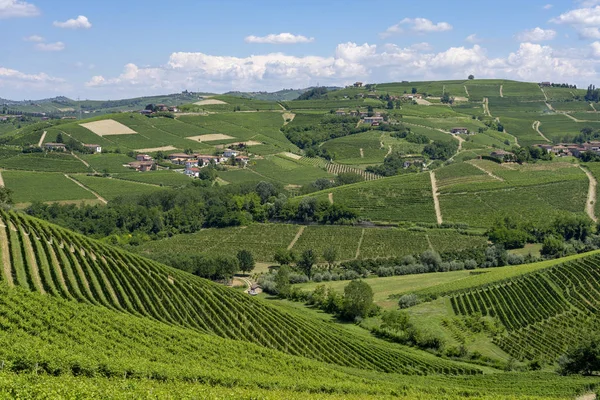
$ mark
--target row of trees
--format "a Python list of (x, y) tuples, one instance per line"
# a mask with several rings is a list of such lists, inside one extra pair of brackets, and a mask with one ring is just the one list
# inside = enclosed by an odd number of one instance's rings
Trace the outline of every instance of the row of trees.
[(151, 256), (156, 260), (160, 262), (196, 275), (203, 278), (219, 281), (230, 281), (234, 275), (240, 272), (249, 273), (253, 271), (255, 267), (255, 263), (254, 258), (251, 252), (247, 250), (239, 250), (235, 256), (229, 255), (210, 256), (206, 255), (176, 253), (158, 254)]

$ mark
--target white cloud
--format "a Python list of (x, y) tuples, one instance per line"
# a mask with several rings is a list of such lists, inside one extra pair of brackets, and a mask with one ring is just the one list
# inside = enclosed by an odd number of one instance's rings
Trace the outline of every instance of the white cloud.
[(55, 27), (73, 29), (88, 29), (92, 27), (92, 25), (89, 21), (87, 17), (80, 15), (77, 18), (68, 20), (63, 22), (55, 21), (53, 24)]
[(30, 35), (32, 36), (24, 37), (23, 39), (24, 41), (31, 42), (44, 42), (45, 40), (44, 38), (38, 35)]
[(384, 38), (399, 33), (403, 32), (405, 28), (413, 32), (420, 34), (448, 31), (453, 29), (452, 25), (446, 22), (433, 23), (431, 20), (424, 18), (406, 18), (396, 24), (389, 27), (379, 35)]
[(24, 1), (16, 0), (0, 0), (0, 19), (23, 17), (31, 17), (38, 16), (40, 13), (39, 9), (34, 5)]
[(270, 34), (262, 37), (258, 36), (250, 35), (245, 38), (245, 42), (249, 43), (268, 44), (287, 44), (308, 43), (313, 42), (314, 38), (301, 35), (296, 35), (289, 33), (281, 33), (277, 34)]
[(29, 74), (16, 70), (3, 67), (0, 66), (0, 89), (5, 90), (3, 91), (11, 90), (17, 93), (27, 93), (23, 91), (32, 91), (57, 94), (65, 92), (71, 88), (63, 79), (50, 76), (45, 73)]
[(60, 51), (64, 50), (65, 46), (66, 45), (62, 42), (57, 42), (53, 43), (40, 43), (36, 44), (35, 48), (41, 51), (48, 51), (52, 52), (56, 51)]
[(517, 40), (524, 42), (536, 42), (552, 40), (556, 37), (556, 31), (549, 29), (545, 30), (537, 26), (536, 28), (518, 33), (516, 36)]
[(557, 24), (568, 25), (574, 28), (582, 39), (595, 39), (600, 38), (600, 4), (599, 6), (600, 0), (580, 2), (583, 8), (574, 9), (564, 13), (550, 20), (550, 22)]
[(592, 50), (591, 51), (592, 56), (598, 58), (600, 58), (600, 43), (599, 41), (595, 41), (590, 45)]
[(466, 41), (470, 43), (479, 43), (483, 40), (480, 38), (475, 34), (471, 34), (465, 38), (465, 42)]
[(544, 10), (548, 10), (554, 7), (553, 6), (552, 4), (547, 4), (542, 7)]

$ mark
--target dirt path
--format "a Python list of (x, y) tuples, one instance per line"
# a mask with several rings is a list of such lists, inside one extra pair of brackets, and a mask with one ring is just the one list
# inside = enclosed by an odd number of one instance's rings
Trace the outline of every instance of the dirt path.
[(470, 96), (467, 88), (465, 84), (464, 87), (467, 98), (468, 97)]
[(586, 205), (586, 212), (591, 219), (595, 222), (598, 222), (598, 219), (595, 214), (596, 194), (597, 182), (595, 178), (591, 172), (587, 169), (581, 166), (579, 167), (587, 176), (589, 180), (589, 184), (587, 200)]
[(7, 282), (10, 287), (14, 286), (12, 275), (10, 256), (10, 252), (8, 243), (8, 239), (5, 227), (0, 230), (0, 243), (2, 255), (3, 273), (3, 277)]
[(329, 193), (328, 194), (328, 199), (330, 203), (330, 204), (334, 204), (333, 195), (333, 193), (331, 192)]
[(436, 180), (434, 171), (430, 171), (431, 184), (435, 210), (437, 223), (440, 225), (443, 221), (438, 197), (439, 195)]
[(541, 125), (540, 121), (535, 121), (532, 126), (532, 127), (542, 138), (548, 142), (552, 142), (539, 130), (540, 123)]
[(428, 243), (429, 248), (430, 250), (434, 250), (435, 252), (435, 250), (431, 241), (429, 237), (430, 236), (426, 234), (425, 237)]
[(363, 148), (360, 148), (360, 157), (363, 158), (364, 158), (364, 155)]
[(594, 393), (588, 393), (577, 397), (576, 400), (596, 400), (597, 398), (596, 394)]
[(357, 260), (360, 255), (360, 251), (363, 240), (364, 239), (365, 229), (363, 228), (361, 232), (361, 235), (357, 246), (357, 250), (355, 256), (355, 260), (356, 258)]
[(281, 107), (281, 109), (284, 111), (286, 111), (286, 108), (280, 103), (277, 104)]
[(475, 167), (488, 175), (494, 179), (504, 182), (505, 180), (502, 178), (493, 174), (493, 173), (479, 166), (474, 163), (470, 162), (467, 162), (471, 165)]
[(500, 85), (500, 91), (499, 89), (500, 93), (500, 97), (502, 98), (504, 97), (503, 94), (503, 85)]
[(0, 170), (0, 187), (4, 187), (5, 186), (4, 181), (2, 175), (2, 170)]
[(80, 182), (66, 174), (63, 175), (68, 179), (72, 181), (82, 188), (91, 193), (100, 201), (105, 204), (108, 204), (107, 200), (102, 197), (97, 193), (86, 186), (84, 185)]
[(453, 160), (462, 150), (462, 146), (464, 141), (465, 141), (461, 136), (452, 134), (452, 137), (458, 141), (459, 143), (457, 151), (449, 160)]
[(551, 104), (547, 102), (545, 104), (550, 111), (555, 111)]
[(594, 105), (592, 104), (594, 103), (590, 103), (590, 107), (595, 111), (593, 112), (597, 112), (597, 111)]
[(388, 157), (392, 152), (392, 147), (390, 144), (388, 147), (388, 151), (385, 156), (386, 157)]
[(548, 98), (545, 92), (541, 86), (540, 85), (540, 90), (541, 90), (544, 96), (546, 102), (547, 100), (548, 102)]
[[(89, 163), (88, 163), (72, 152), (71, 151), (71, 155), (75, 158), (81, 162), (88, 168), (90, 168), (90, 167)], [(92, 168), (92, 170), (95, 174), (97, 171)]]
[(38, 146), (38, 147), (42, 147), (43, 143), (44, 140), (47, 134), (47, 131), (44, 131), (39, 141)]
[(485, 114), (490, 117), (492, 117), (491, 112), (490, 114), (489, 107), (488, 98), (484, 98), (483, 100), (484, 114)]
[(290, 244), (288, 245), (287, 250), (291, 250), (303, 233), (306, 227), (305, 225), (302, 225), (296, 235)]
[(40, 275), (39, 274), (39, 269), (31, 241), (30, 236), (26, 234), (22, 227), (21, 228), (23, 242), (27, 259), (27, 264), (29, 264), (30, 273), (31, 273), (34, 286), (37, 288), (40, 293), (45, 294), (46, 292), (42, 284)]

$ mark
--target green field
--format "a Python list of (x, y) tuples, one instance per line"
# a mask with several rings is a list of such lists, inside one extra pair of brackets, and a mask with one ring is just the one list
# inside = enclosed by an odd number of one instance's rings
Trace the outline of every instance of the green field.
[(130, 181), (161, 186), (183, 186), (190, 183), (192, 179), (184, 174), (176, 171), (162, 170), (156, 170), (158, 171), (138, 172), (133, 172), (121, 173), (114, 175), (114, 178)]
[(120, 179), (95, 176), (79, 175), (74, 175), (73, 177), (84, 185), (100, 195), (108, 201), (120, 196), (126, 196), (132, 194), (149, 194), (163, 189), (159, 186), (137, 183)]
[(84, 200), (96, 200), (95, 196), (67, 178), (61, 173), (28, 172), (22, 171), (2, 171), (2, 177), (4, 180), (5, 186), (13, 191), (13, 201), (16, 203), (30, 203), (34, 201), (46, 202)]

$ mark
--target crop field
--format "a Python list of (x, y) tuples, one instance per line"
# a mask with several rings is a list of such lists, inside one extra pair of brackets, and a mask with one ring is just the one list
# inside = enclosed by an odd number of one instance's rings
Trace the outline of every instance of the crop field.
[(300, 253), (307, 249), (311, 249), (315, 251), (319, 257), (322, 257), (324, 251), (330, 247), (336, 248), (339, 260), (349, 260), (355, 258), (362, 233), (362, 228), (336, 226), (307, 226), (293, 248)]
[(111, 200), (121, 196), (125, 196), (133, 194), (149, 194), (162, 189), (161, 187), (152, 185), (137, 183), (120, 179), (108, 178), (95, 176), (79, 175), (72, 176), (87, 187), (94, 191), (107, 200)]
[(124, 154), (108, 153), (106, 154), (83, 154), (78, 156), (88, 163), (90, 167), (100, 173), (107, 171), (109, 173), (116, 173), (130, 171), (130, 168), (123, 166), (131, 162), (136, 160)]
[(80, 161), (69, 154), (61, 152), (52, 152), (48, 153), (20, 153), (12, 157), (0, 159), (0, 168), (19, 170), (50, 172), (57, 172), (70, 173), (87, 172), (88, 168)]
[(483, 123), (466, 116), (462, 117), (446, 118), (422, 118), (410, 116), (403, 116), (402, 121), (407, 123), (429, 127), (436, 129), (441, 129), (445, 131), (449, 131), (453, 128), (458, 127), (466, 127), (472, 132), (477, 132), (479, 128), (486, 126)]
[(369, 104), (376, 108), (379, 107), (383, 107), (383, 102), (373, 99), (340, 99), (338, 100), (296, 100), (284, 102), (282, 103), (290, 110), (322, 110), (328, 112), (332, 109), (336, 110), (339, 109), (343, 109), (347, 111), (362, 108), (366, 109)]
[(273, 180), (259, 175), (249, 168), (244, 169), (233, 169), (225, 171), (219, 171), (218, 176), (225, 181), (233, 184), (250, 182), (254, 183), (258, 183), (262, 181), (271, 181)]
[(159, 171), (137, 172), (132, 172), (120, 173), (114, 176), (115, 178), (130, 181), (162, 186), (174, 186), (176, 187), (185, 185), (191, 183), (192, 179), (184, 174), (176, 171), (158, 170)]
[[(409, 374), (444, 373), (457, 375), (482, 373), (478, 368), (440, 359), (428, 354), (357, 335), (327, 323), (291, 314), (287, 315), (264, 302), (225, 287), (105, 245), (46, 223), (17, 214), (1, 212), (5, 227), (0, 233), (10, 244), (10, 254), (2, 254), (4, 261), (10, 260), (2, 269), (2, 278), (10, 287), (14, 285), (38, 292), (101, 306), (124, 313), (147, 317), (184, 328), (190, 328), (229, 339), (235, 339), (260, 345), (264, 347), (329, 363), (368, 370)], [(247, 330), (239, 325), (241, 320), (248, 320)], [(286, 337), (285, 341), (275, 338)]]
[(326, 166), (327, 171), (332, 174), (337, 175), (344, 173), (352, 173), (357, 174), (363, 177), (367, 181), (375, 180), (383, 178), (382, 176), (354, 167), (342, 164), (328, 163)]
[(577, 123), (564, 115), (549, 115), (547, 116), (542, 116), (538, 119), (541, 123), (539, 128), (544, 134), (547, 137), (554, 142), (559, 142), (564, 138), (568, 136), (573, 137), (580, 134), (581, 129), (589, 127), (595, 130), (600, 129), (600, 122), (583, 122)]
[(287, 248), (301, 228), (296, 225), (274, 224), (255, 224), (247, 227), (204, 229), (197, 233), (177, 235), (171, 238), (143, 244), (140, 249), (140, 254), (144, 255), (153, 254), (168, 254), (172, 253), (179, 254), (204, 254), (212, 256), (223, 255), (234, 255), (240, 250), (247, 250), (251, 251), (256, 261), (263, 262), (273, 262), (273, 256), (277, 250)]
[(581, 89), (559, 88), (549, 87), (544, 87), (543, 90), (548, 98), (548, 100), (552, 102), (557, 101), (569, 101), (574, 99), (575, 95), (579, 95), (584, 96), (586, 91)]
[(183, 108), (191, 107), (192, 111), (196, 110), (207, 110), (213, 112), (234, 112), (236, 107), (239, 107), (239, 111), (278, 111), (282, 109), (277, 102), (271, 101), (260, 100), (224, 95), (217, 95), (195, 103), (194, 105), (186, 106)]
[(500, 85), (479, 84), (475, 84), (467, 83), (466, 86), (469, 93), (469, 97), (470, 101), (482, 101), (484, 97), (490, 98), (493, 97), (500, 97)]
[(508, 331), (505, 335), (496, 336), (494, 340), (500, 347), (512, 356), (521, 360), (539, 359), (548, 362), (553, 362), (566, 350), (568, 346), (575, 343), (579, 334), (586, 329), (595, 330), (600, 327), (597, 312), (600, 305), (597, 295), (600, 284), (599, 256), (595, 255), (581, 258), (569, 262), (565, 262), (493, 285), (476, 288), (451, 297), (452, 308), (456, 314), (468, 315), (476, 312), (498, 318)]
[(320, 178), (332, 178), (334, 177), (323, 169), (306, 165), (296, 160), (292, 160), (286, 157), (276, 155), (272, 156), (265, 156), (265, 159), (259, 160), (251, 167), (253, 171), (269, 180), (271, 180), (285, 184), (293, 184), (302, 185), (310, 183)]
[(501, 116), (501, 122), (503, 125), (505, 130), (517, 138), (520, 145), (525, 146), (547, 143), (535, 130), (533, 127), (533, 123), (541, 118), (536, 115), (523, 114), (524, 116), (519, 115), (518, 118), (508, 117)]
[(542, 99), (542, 101), (532, 101), (522, 102), (515, 98), (505, 97), (504, 98), (496, 97), (489, 99), (489, 105), (490, 111), (493, 116), (512, 116), (518, 113), (539, 114), (550, 111)]
[(575, 112), (570, 114), (570, 115), (579, 120), (586, 121), (592, 121), (597, 122), (595, 121), (600, 121), (600, 113), (598, 112)]
[(414, 105), (411, 103), (406, 103), (408, 104), (403, 104), (400, 110), (390, 110), (390, 114), (398, 116), (413, 116), (427, 118), (440, 118), (461, 117), (465, 116), (458, 113), (452, 108), (445, 105), (432, 105), (428, 106), (418, 105)]
[(118, 135), (132, 134), (136, 134), (137, 132), (122, 124), (114, 120), (110, 119), (103, 120), (85, 123), (79, 125), (91, 131), (99, 136)]
[(55, 141), (60, 132), (63, 136), (63, 140), (67, 140), (69, 137), (82, 143), (91, 144), (96, 144), (101, 145), (103, 149), (112, 150), (116, 149), (119, 146), (109, 137), (102, 137), (97, 135), (76, 123), (70, 123), (66, 124), (62, 124), (54, 128), (48, 129), (45, 141), (50, 142)]
[(436, 222), (429, 173), (403, 175), (356, 184), (348, 185), (331, 189), (326, 192), (320, 192), (312, 195), (327, 199), (327, 193), (332, 192), (336, 204), (341, 204), (358, 211), (361, 216), (377, 221), (402, 221), (425, 222)]
[(557, 110), (561, 111), (576, 112), (580, 112), (595, 111), (588, 102), (582, 101), (576, 101), (558, 102), (554, 101), (556, 102), (552, 102), (552, 107)]
[(444, 192), (445, 187), (449, 186), (466, 184), (470, 185), (476, 182), (492, 182), (494, 179), (481, 170), (468, 163), (459, 162), (437, 169), (435, 172), (437, 183), (440, 192)]
[(90, 199), (97, 199), (94, 195), (79, 186), (67, 178), (61, 173), (30, 172), (22, 171), (2, 171), (2, 177), (6, 187), (13, 191), (13, 201), (16, 203), (30, 203), (36, 201), (44, 202), (65, 201)]

